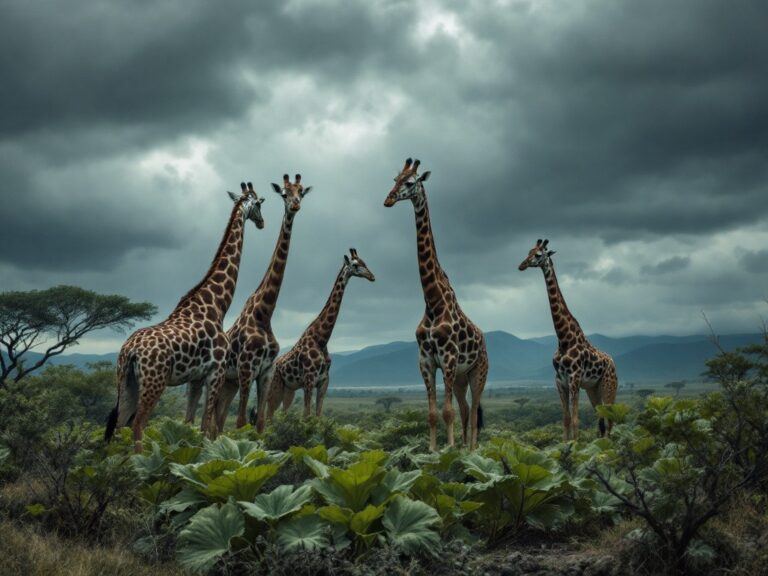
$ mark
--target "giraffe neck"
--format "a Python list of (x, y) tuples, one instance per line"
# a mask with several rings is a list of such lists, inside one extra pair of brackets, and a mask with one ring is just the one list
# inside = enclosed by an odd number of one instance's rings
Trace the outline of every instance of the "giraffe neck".
[(425, 196), (413, 199), (415, 215), (417, 238), (417, 250), (419, 270), (426, 306), (431, 310), (439, 309), (444, 305), (443, 292), (446, 286), (450, 289), (447, 276), (441, 267), (437, 257), (436, 248), (433, 236), (427, 200)]
[(242, 201), (238, 201), (233, 208), (228, 224), (211, 265), (204, 278), (181, 299), (172, 313), (171, 317), (188, 314), (193, 315), (202, 315), (214, 320), (222, 321), (232, 301), (237, 281), (242, 250), (244, 231), (244, 215), (242, 211)]
[[(276, 306), (284, 275), (290, 244), (294, 215), (295, 214), (286, 210), (283, 220), (282, 225), (270, 263), (260, 284), (251, 298), (253, 306), (258, 308), (262, 319), (268, 322), (270, 321)], [(249, 310), (253, 314), (256, 310)]]
[(584, 335), (578, 323), (569, 310), (560, 289), (555, 272), (554, 266), (550, 259), (541, 267), (544, 274), (548, 297), (554, 326), (560, 347), (567, 347), (575, 342), (578, 337)]
[(331, 292), (325, 305), (311, 326), (312, 331), (319, 345), (323, 346), (327, 345), (336, 323), (347, 283), (350, 277), (347, 267), (343, 266), (336, 278)]

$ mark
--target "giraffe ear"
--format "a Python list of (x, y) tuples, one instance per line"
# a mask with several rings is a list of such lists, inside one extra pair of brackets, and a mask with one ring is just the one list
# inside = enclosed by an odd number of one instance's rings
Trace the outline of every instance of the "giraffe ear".
[(308, 186), (308, 187), (302, 189), (301, 196), (303, 197), (307, 195), (312, 189), (313, 188), (312, 186)]
[(235, 202), (237, 202), (240, 198), (240, 196), (230, 191), (227, 191), (227, 193), (231, 199)]
[(556, 251), (548, 251), (547, 256), (550, 257), (556, 253)]
[(271, 183), (271, 186), (274, 192), (280, 194), (281, 194), (281, 189), (279, 185), (275, 183)]
[(426, 171), (428, 172), (424, 172), (419, 178), (419, 180), (420, 182), (424, 182), (428, 180), (431, 174), (431, 171)]
[(344, 255), (344, 261), (346, 265), (350, 265), (350, 261), (347, 255)]

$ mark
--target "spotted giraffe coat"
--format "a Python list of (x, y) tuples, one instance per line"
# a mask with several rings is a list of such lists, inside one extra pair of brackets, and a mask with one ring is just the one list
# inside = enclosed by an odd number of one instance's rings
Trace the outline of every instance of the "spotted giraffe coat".
[(329, 384), (329, 372), (331, 365), (331, 358), (327, 346), (336, 323), (347, 284), (351, 276), (360, 276), (374, 282), (373, 275), (353, 248), (350, 259), (345, 258), (345, 262), (337, 276), (330, 295), (324, 307), (316, 319), (312, 322), (289, 352), (276, 360), (268, 394), (267, 418), (271, 419), (274, 413), (281, 403), (286, 410), (290, 407), (296, 391), (302, 389), (304, 393), (304, 416), (309, 417), (311, 409), (311, 392), (316, 389), (316, 416), (321, 416), (324, 397)]
[[(528, 256), (520, 265), (520, 271), (530, 267), (540, 267), (544, 275), (553, 323), (558, 341), (558, 347), (553, 358), (556, 386), (562, 403), (563, 413), (564, 439), (569, 440), (578, 438), (579, 415), (578, 410), (579, 393), (581, 389), (585, 390), (593, 407), (603, 404), (613, 404), (617, 393), (618, 381), (615, 364), (611, 356), (601, 351), (590, 343), (576, 319), (568, 308), (559, 286), (551, 256), (555, 253), (547, 249), (548, 242), (539, 240)], [(601, 417), (598, 422), (600, 436), (609, 433), (612, 427), (612, 421), (607, 424)]]
[[(463, 443), (473, 449), (477, 444), (478, 434), (482, 421), (481, 398), (488, 374), (488, 356), (483, 333), (462, 311), (448, 277), (438, 261), (426, 194), (423, 185), (430, 173), (419, 176), (417, 172), (419, 161), (412, 162), (408, 159), (403, 169), (395, 179), (395, 184), (384, 203), (388, 208), (400, 200), (411, 199), (415, 212), (419, 271), (425, 302), (425, 313), (416, 330), (416, 338), (419, 349), (419, 368), (427, 390), (430, 433), (430, 449), (437, 450), (437, 409), (435, 376), (438, 368), (442, 370), (445, 390), (443, 413), (449, 446), (454, 445), (452, 396), (455, 392), (461, 415)], [(466, 402), (467, 389), (471, 391), (471, 406)]]
[[(253, 220), (259, 228), (263, 227), (260, 209), (261, 201), (252, 190), (243, 184), (243, 194), (237, 199), (215, 257), (205, 277), (183, 297), (167, 319), (154, 326), (139, 329), (131, 335), (121, 348), (117, 364), (118, 402), (108, 421), (105, 437), (108, 441), (117, 427), (132, 425), (136, 452), (141, 452), (142, 432), (153, 409), (166, 387), (180, 385), (192, 379), (204, 380), (214, 388), (220, 385), (223, 379), (228, 342), (222, 326), (223, 319), (231, 303), (237, 280), (242, 248), (245, 218)], [(203, 422), (203, 429), (207, 429), (212, 414), (209, 410)]]

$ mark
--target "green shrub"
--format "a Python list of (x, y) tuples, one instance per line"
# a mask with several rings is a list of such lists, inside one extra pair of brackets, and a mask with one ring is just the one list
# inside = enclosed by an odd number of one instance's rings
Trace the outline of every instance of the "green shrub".
[(263, 437), (264, 446), (273, 450), (286, 450), (292, 446), (310, 446), (320, 444), (329, 447), (337, 446), (339, 442), (334, 421), (330, 419), (311, 417), (305, 420), (297, 410), (285, 412), (281, 411), (276, 412), (272, 421), (266, 428)]

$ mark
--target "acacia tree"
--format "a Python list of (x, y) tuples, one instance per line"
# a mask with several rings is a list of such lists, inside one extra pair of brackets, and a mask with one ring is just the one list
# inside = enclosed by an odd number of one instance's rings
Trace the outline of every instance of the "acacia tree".
[(675, 395), (678, 396), (683, 388), (686, 386), (686, 382), (683, 380), (675, 381), (667, 383), (664, 387), (672, 389), (675, 391)]
[[(0, 292), (0, 388), (4, 387), (10, 377), (17, 381), (36, 370), (77, 342), (88, 333), (105, 328), (121, 331), (132, 327), (136, 321), (150, 319), (156, 311), (156, 306), (146, 302), (136, 303), (121, 295), (103, 295), (77, 287), (63, 285), (44, 290)], [(33, 350), (41, 355), (32, 360), (27, 354)]]
[(376, 400), (375, 403), (383, 406), (386, 412), (389, 413), (393, 404), (402, 402), (401, 398), (393, 396), (389, 396), (387, 397), (381, 397)]
[(519, 409), (523, 409), (526, 404), (530, 401), (529, 398), (525, 397), (520, 397), (513, 400), (518, 405)]

